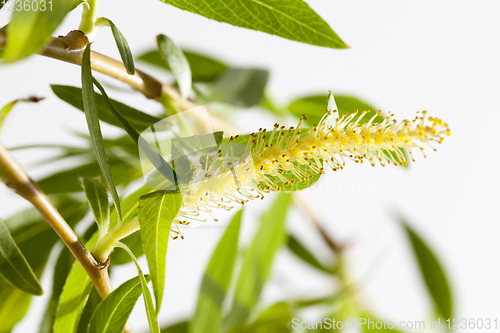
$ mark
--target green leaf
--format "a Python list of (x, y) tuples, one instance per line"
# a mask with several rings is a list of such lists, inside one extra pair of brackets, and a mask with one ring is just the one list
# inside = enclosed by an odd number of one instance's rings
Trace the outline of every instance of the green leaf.
[(432, 298), (437, 311), (444, 318), (452, 318), (453, 314), (453, 305), (452, 296), (447, 277), (440, 263), (435, 255), (429, 247), (409, 225), (404, 218), (401, 217), (400, 220), (411, 242), (412, 247), (419, 264), (420, 269), (429, 293)]
[[(141, 196), (145, 195), (151, 192), (151, 189), (145, 185), (134, 192), (122, 201), (123, 223), (125, 224), (137, 217), (137, 208)], [(136, 232), (121, 240), (121, 242), (128, 246), (128, 247), (137, 258), (144, 255), (141, 234)], [(132, 260), (130, 256), (124, 251), (114, 251), (111, 255), (111, 265), (119, 265), (131, 262)], [(116, 212), (112, 211), (110, 219), (110, 224), (112, 228), (116, 223)]]
[(257, 303), (264, 285), (270, 274), (273, 260), (277, 251), (282, 244), (286, 236), (285, 229), (285, 223), (288, 207), (291, 201), (291, 194), (280, 193), (274, 202), (271, 207), (262, 218), (260, 224), (259, 228), (250, 246), (245, 252), (242, 267), (238, 277), (231, 310), (225, 319), (223, 326), (223, 331), (227, 331), (246, 322), (250, 315), (252, 310)]
[(94, 78), (93, 81), (98, 88), (101, 92), (104, 99), (109, 110), (113, 115), (120, 123), (122, 128), (126, 131), (130, 138), (137, 144), (139, 139), (140, 134), (139, 134), (121, 113), (117, 110), (114, 107), (101, 84)]
[(0, 220), (0, 276), (2, 277), (14, 286), (28, 293), (36, 295), (43, 295), (43, 290), (35, 274), (24, 256), (16, 244), (3, 220)]
[(333, 48), (348, 48), (344, 43), (322, 18), (311, 9), (307, 3), (301, 0), (243, 0), (239, 1), (233, 0), (226, 1), (222, 0), (212, 0), (208, 1), (198, 0), (161, 0), (166, 3), (174, 6), (206, 17), (218, 21), (249, 29), (261, 31), (293, 40), (309, 44)]
[[(54, 333), (75, 333), (78, 328), (78, 324), (91, 290), (92, 286), (92, 281), (78, 261), (75, 261), (67, 278), (60, 297), (57, 309), (56, 318), (54, 324)], [(97, 240), (99, 234), (95, 233), (89, 241), (84, 245), (88, 248), (92, 248)]]
[(79, 321), (78, 326), (76, 333), (87, 333), (87, 329), (91, 319), (95, 311), (101, 302), (102, 300), (100, 296), (95, 287), (92, 287), (87, 301)]
[[(91, 178), (102, 177), (101, 169), (96, 161), (85, 164), (66, 170), (54, 174), (43, 179), (37, 181), (38, 184), (46, 194), (63, 193), (78, 192), (82, 191), (82, 187), (79, 181), (80, 177)], [(125, 185), (129, 183), (133, 180), (141, 176), (142, 172), (139, 166), (135, 167), (130, 165), (129, 162), (119, 158), (111, 156), (108, 160), (116, 184), (120, 184)]]
[[(319, 94), (295, 99), (288, 107), (289, 111), (300, 119), (304, 114), (307, 118), (305, 122), (309, 125), (318, 124), (320, 119), (325, 115), (328, 99), (327, 95)], [(361, 121), (361, 123), (367, 123), (371, 118), (377, 114), (378, 109), (354, 97), (343, 95), (339, 95), (333, 94), (339, 113), (339, 117), (342, 117), (344, 114), (349, 115), (357, 110), (362, 111), (371, 110)], [(381, 115), (375, 118), (374, 122), (379, 123), (384, 119)], [(356, 116), (352, 121), (356, 121), (359, 116)]]
[[(88, 333), (120, 333), (122, 332), (131, 313), (139, 297), (142, 293), (142, 287), (140, 277), (138, 276), (127, 281), (122, 284), (109, 295), (100, 303), (91, 319), (88, 329)], [(149, 276), (145, 276), (147, 282), (149, 282)]]
[(109, 227), (109, 206), (108, 195), (106, 190), (104, 186), (92, 179), (82, 178), (82, 186), (94, 216), (97, 224), (99, 228), (100, 237), (104, 236), (104, 234), (108, 231)]
[[(303, 114), (307, 117), (305, 123), (311, 126), (319, 123), (320, 119), (324, 116), (327, 104), (328, 96), (319, 94), (300, 98), (290, 103), (288, 107), (289, 111), (297, 117), (301, 118)], [(367, 123), (375, 115), (374, 123), (379, 123), (384, 120), (384, 116), (376, 116), (378, 110), (374, 107), (364, 102), (357, 98), (350, 96), (333, 94), (335, 98), (336, 105), (339, 113), (339, 117), (342, 117), (344, 114), (349, 115), (358, 110), (360, 111), (359, 115), (354, 117), (350, 122), (356, 122), (361, 115), (361, 111), (370, 110), (370, 112), (366, 114), (360, 122), (362, 124)], [(398, 165), (402, 165), (394, 152), (384, 151), (386, 155), (390, 154), (398, 161)], [(408, 156), (405, 150), (403, 148), (402, 151), (408, 162)]]
[(264, 96), (264, 92), (270, 73), (266, 70), (254, 68), (230, 68), (220, 75), (214, 82), (203, 85), (199, 83), (198, 87), (208, 101), (215, 101), (246, 108), (256, 105), (261, 102)]
[[(184, 55), (188, 61), (191, 71), (193, 82), (209, 82), (214, 80), (222, 74), (225, 70), (229, 68), (227, 64), (206, 55), (191, 51), (183, 50)], [(163, 59), (158, 50), (153, 50), (140, 55), (136, 60), (142, 61), (169, 71), (171, 71), (170, 67)]]
[[(10, 230), (14, 240), (39, 279), (44, 269), (50, 253), (54, 245), (59, 239), (57, 235), (49, 225), (35, 209), (29, 209), (5, 220), (5, 223)], [(10, 332), (17, 322), (23, 318), (27, 311), (32, 297), (32, 295), (24, 292), (14, 287), (1, 278), (0, 279), (0, 316), (0, 333)], [(86, 209), (83, 204), (65, 197), (58, 197), (53, 200), (55, 206), (70, 226), (73, 226), (83, 218), (86, 213)]]
[(161, 34), (157, 36), (157, 42), (159, 51), (162, 57), (169, 66), (175, 79), (178, 83), (181, 94), (183, 100), (187, 98), (191, 90), (192, 82), (191, 71), (189, 63), (181, 49), (169, 38), (166, 36)]
[[(369, 314), (364, 313), (359, 316), (359, 317), (365, 319), (367, 323), (363, 325), (360, 326), (361, 330), (359, 330), (363, 333), (373, 333), (378, 332), (382, 333), (386, 332), (401, 333), (403, 332), (395, 328), (389, 328), (393, 326), (395, 327), (396, 323), (391, 324), (388, 322), (375, 317), (374, 316)], [(378, 328), (374, 325), (379, 325), (377, 326), (381, 328)], [(386, 323), (385, 325), (383, 324)]]
[(15, 105), (20, 100), (14, 100), (3, 107), (0, 111), (0, 130), (5, 120)]
[(159, 333), (160, 331), (156, 313), (154, 307), (151, 294), (149, 289), (147, 285), (147, 282), (143, 273), (133, 253), (123, 244), (118, 245), (123, 249), (128, 252), (135, 264), (138, 271), (139, 276), (141, 283), (142, 291), (144, 299), (145, 307), (149, 325), (150, 333)]
[(223, 303), (230, 285), (238, 248), (238, 238), (241, 224), (242, 210), (236, 213), (213, 253), (204, 274), (199, 294), (195, 313), (190, 325), (190, 333), (215, 333), (220, 332), (222, 321)]
[(262, 312), (259, 315), (255, 321), (246, 327), (241, 330), (242, 333), (249, 333), (253, 332), (264, 333), (290, 333), (290, 323), (292, 320), (292, 313), (289, 305), (284, 302), (280, 302), (273, 305)]
[(43, 317), (38, 333), (51, 333), (53, 330), (53, 325), (55, 320), (58, 302), (63, 289), (64, 284), (70, 271), (75, 258), (74, 257), (67, 247), (63, 247), (63, 248), (59, 255), (55, 265), (53, 277), (52, 292)]
[(94, 149), (98, 163), (111, 195), (118, 214), (119, 221), (122, 221), (121, 214), (120, 199), (112, 178), (103, 141), (102, 134), (99, 122), (98, 110), (96, 106), (96, 100), (93, 85), (93, 81), (90, 63), (90, 43), (85, 50), (82, 59), (82, 94), (84, 110), (86, 118), (92, 145)]
[(187, 321), (183, 321), (167, 327), (161, 329), (161, 333), (188, 333), (189, 327), (189, 322)]
[[(109, 99), (114, 107), (136, 130), (140, 132), (160, 121), (160, 118), (152, 116), (112, 99)], [(82, 95), (82, 89), (77, 87), (58, 85), (51, 85), (54, 94), (62, 100), (82, 111), (84, 110)], [(107, 123), (121, 128), (122, 124), (117, 120), (108, 107), (106, 101), (102, 95), (95, 93), (95, 97), (99, 118), (101, 120)]]
[(165, 280), (165, 271), (167, 248), (171, 225), (181, 206), (182, 202), (182, 198), (180, 192), (166, 191), (157, 191), (141, 197), (138, 208), (138, 215), (144, 252), (147, 259), (153, 285), (156, 303), (156, 310), (158, 313), (161, 306), (163, 295)]
[(135, 68), (132, 53), (128, 44), (125, 38), (121, 32), (112, 21), (106, 18), (102, 19), (106, 20), (112, 31), (112, 33), (116, 43), (122, 60), (128, 73), (132, 75), (135, 74)]
[(292, 235), (288, 235), (288, 239), (287, 244), (288, 248), (298, 257), (310, 265), (322, 271), (330, 274), (335, 271), (335, 269), (327, 267), (324, 265), (307, 249)]
[(81, 1), (79, 0), (54, 0), (46, 2), (45, 11), (39, 2), (36, 3), (40, 6), (35, 11), (31, 6), (33, 2), (30, 2), (30, 10), (15, 10), (9, 23), (7, 34), (8, 42), (5, 49), (5, 62), (11, 62), (16, 61), (24, 58), (42, 49), (51, 39), (51, 35), (59, 25), (67, 14), (75, 8)]

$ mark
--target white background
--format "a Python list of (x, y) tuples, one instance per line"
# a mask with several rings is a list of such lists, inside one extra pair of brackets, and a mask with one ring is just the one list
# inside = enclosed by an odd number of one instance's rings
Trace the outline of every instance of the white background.
[[(393, 320), (412, 320), (429, 319), (432, 314), (431, 305), (405, 237), (393, 216), (394, 211), (401, 211), (439, 256), (450, 279), (455, 299), (457, 317), (474, 318), (493, 318), (500, 313), (499, 263), (500, 247), (497, 241), (500, 230), (498, 205), (499, 201), (499, 132), (500, 50), (498, 38), (500, 5), (498, 1), (308, 1), (352, 49), (336, 50), (311, 46), (215, 22), (168, 6), (158, 1), (102, 0), (100, 15), (112, 19), (125, 35), (135, 55), (154, 47), (156, 34), (165, 33), (184, 48), (202, 51), (222, 59), (235, 66), (253, 66), (271, 69), (269, 89), (276, 99), (284, 104), (296, 97), (331, 91), (356, 95), (383, 110), (395, 113), (397, 119), (413, 118), (416, 111), (424, 109), (449, 123), (452, 134), (435, 152), (427, 150), (428, 159), (416, 154), (417, 162), (408, 170), (392, 167), (348, 166), (344, 171), (326, 174), (316, 186), (303, 192), (326, 227), (337, 240), (350, 243), (348, 254), (351, 275), (362, 291), (361, 301), (380, 317)], [(47, 84), (79, 84), (79, 67), (35, 56), (14, 65), (0, 67), (0, 105), (29, 95), (46, 96), (46, 100), (36, 105), (18, 105), (1, 132), (1, 141), (8, 147), (32, 143), (75, 142), (68, 128), (85, 132), (84, 115), (53, 96)], [(202, 273), (212, 250), (223, 229), (193, 229), (184, 232), (185, 241), (170, 242), (167, 263), (167, 285), (160, 319), (161, 323), (172, 323), (187, 317), (192, 313)], [(332, 281), (306, 270), (303, 265), (281, 252), (263, 302), (293, 295), (317, 296), (332, 289)], [(319, 245), (313, 250), (326, 259), (326, 249), (319, 243), (298, 211), (293, 211), (289, 226), (301, 237)], [(4, 187), (0, 189), (0, 217), (4, 218), (27, 205)], [(48, 300), (47, 295), (36, 300), (27, 318), (16, 328), (14, 332), (35, 332), (41, 316), (41, 306)], [(249, 239), (259, 216), (271, 199), (252, 204), (245, 212), (244, 238)], [(245, 132), (272, 125), (274, 120), (256, 113), (240, 116), (238, 122)], [(145, 111), (158, 112), (158, 106), (137, 93), (111, 94)], [(117, 57), (117, 52), (109, 29), (102, 29), (95, 41), (94, 50)], [(76, 10), (56, 32), (61, 34), (78, 27), (80, 9)], [(31, 162), (45, 154), (15, 153), (21, 163), (30, 171), (35, 168)], [(115, 285), (135, 275), (133, 267), (128, 265), (112, 278)], [(139, 330), (148, 327), (142, 308), (133, 313), (132, 324)], [(44, 289), (50, 290), (50, 273), (42, 279)], [(8, 22), (8, 14), (0, 11), (0, 26)], [(48, 171), (31, 171), (35, 179)]]

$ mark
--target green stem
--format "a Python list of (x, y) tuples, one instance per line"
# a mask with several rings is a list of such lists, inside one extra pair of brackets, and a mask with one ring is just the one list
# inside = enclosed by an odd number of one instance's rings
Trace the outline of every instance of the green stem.
[(94, 28), (95, 24), (97, 20), (98, 4), (98, 0), (88, 0), (83, 3), (83, 7), (82, 18), (79, 29), (81, 31), (88, 35), (91, 33)]
[(92, 252), (93, 256), (99, 261), (107, 259), (112, 251), (116, 247), (120, 240), (130, 235), (140, 229), (138, 218), (137, 217), (129, 222), (125, 224), (117, 224), (102, 238), (98, 240)]

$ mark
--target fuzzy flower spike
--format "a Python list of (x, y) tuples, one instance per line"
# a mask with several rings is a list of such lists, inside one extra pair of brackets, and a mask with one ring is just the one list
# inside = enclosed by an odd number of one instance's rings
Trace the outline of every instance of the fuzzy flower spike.
[(432, 143), (440, 143), (451, 134), (447, 124), (438, 118), (428, 117), (426, 111), (419, 112), (413, 120), (396, 121), (390, 113), (381, 123), (376, 123), (375, 119), (383, 114), (380, 111), (365, 123), (360, 122), (370, 111), (363, 111), (355, 121), (352, 120), (360, 113), (345, 114), (340, 118), (332, 95), (330, 95), (326, 113), (317, 124), (310, 128), (303, 128), (305, 116), (299, 121), (298, 126), (287, 129), (283, 126), (275, 125), (272, 131), (260, 130), (247, 136), (231, 138), (224, 148), (219, 149), (217, 158), (208, 161), (195, 171), (196, 182), (192, 182), (187, 192), (176, 222), (186, 224), (179, 219), (206, 221), (202, 216), (206, 214), (212, 215), (212, 209), (217, 208), (228, 210), (232, 209), (234, 204), (244, 204), (250, 200), (261, 198), (272, 190), (279, 191), (285, 186), (293, 184), (297, 181), (304, 183), (315, 175), (323, 175), (325, 162), (334, 172), (344, 168), (346, 158), (362, 164), (365, 159), (373, 166), (378, 162), (383, 166), (391, 163), (395, 165), (408, 163), (402, 149), (409, 153), (413, 161), (412, 150), (417, 149), (423, 153), (423, 145), (428, 145), (434, 150)]

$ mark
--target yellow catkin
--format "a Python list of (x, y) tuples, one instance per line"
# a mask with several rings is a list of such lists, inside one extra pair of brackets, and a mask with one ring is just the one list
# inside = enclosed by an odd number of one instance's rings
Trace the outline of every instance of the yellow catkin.
[[(235, 156), (236, 145), (233, 137), (223, 151), (219, 149), (217, 157), (212, 159), (196, 170), (193, 178), (197, 180), (190, 185), (184, 198), (183, 206), (177, 218), (177, 223), (188, 223), (180, 219), (191, 221), (206, 221), (205, 214), (211, 216), (213, 209), (231, 210), (235, 204), (244, 204), (252, 199), (262, 198), (271, 190), (281, 190), (281, 186), (272, 179), (280, 179), (285, 186), (295, 182), (295, 178), (304, 183), (313, 176), (309, 173), (324, 174), (324, 163), (335, 171), (343, 169), (347, 159), (360, 163), (366, 161), (375, 167), (376, 161), (383, 166), (389, 164), (408, 163), (401, 149), (405, 149), (411, 155), (413, 148), (423, 152), (423, 145), (431, 146), (431, 142), (440, 143), (450, 134), (449, 126), (438, 118), (427, 117), (427, 111), (418, 112), (414, 120), (397, 122), (391, 114), (378, 124), (374, 122), (377, 116), (381, 116), (381, 110), (362, 125), (361, 121), (370, 111), (356, 112), (349, 115), (345, 114), (339, 119), (337, 110), (327, 111), (318, 124), (310, 128), (303, 128), (305, 119), (304, 115), (297, 126), (286, 129), (276, 124), (273, 130), (268, 132), (264, 129), (250, 135), (247, 145), (247, 153)], [(285, 172), (293, 174), (292, 180), (285, 176)], [(307, 165), (309, 174), (304, 171), (303, 165)], [(355, 122), (352, 120), (359, 115)]]

